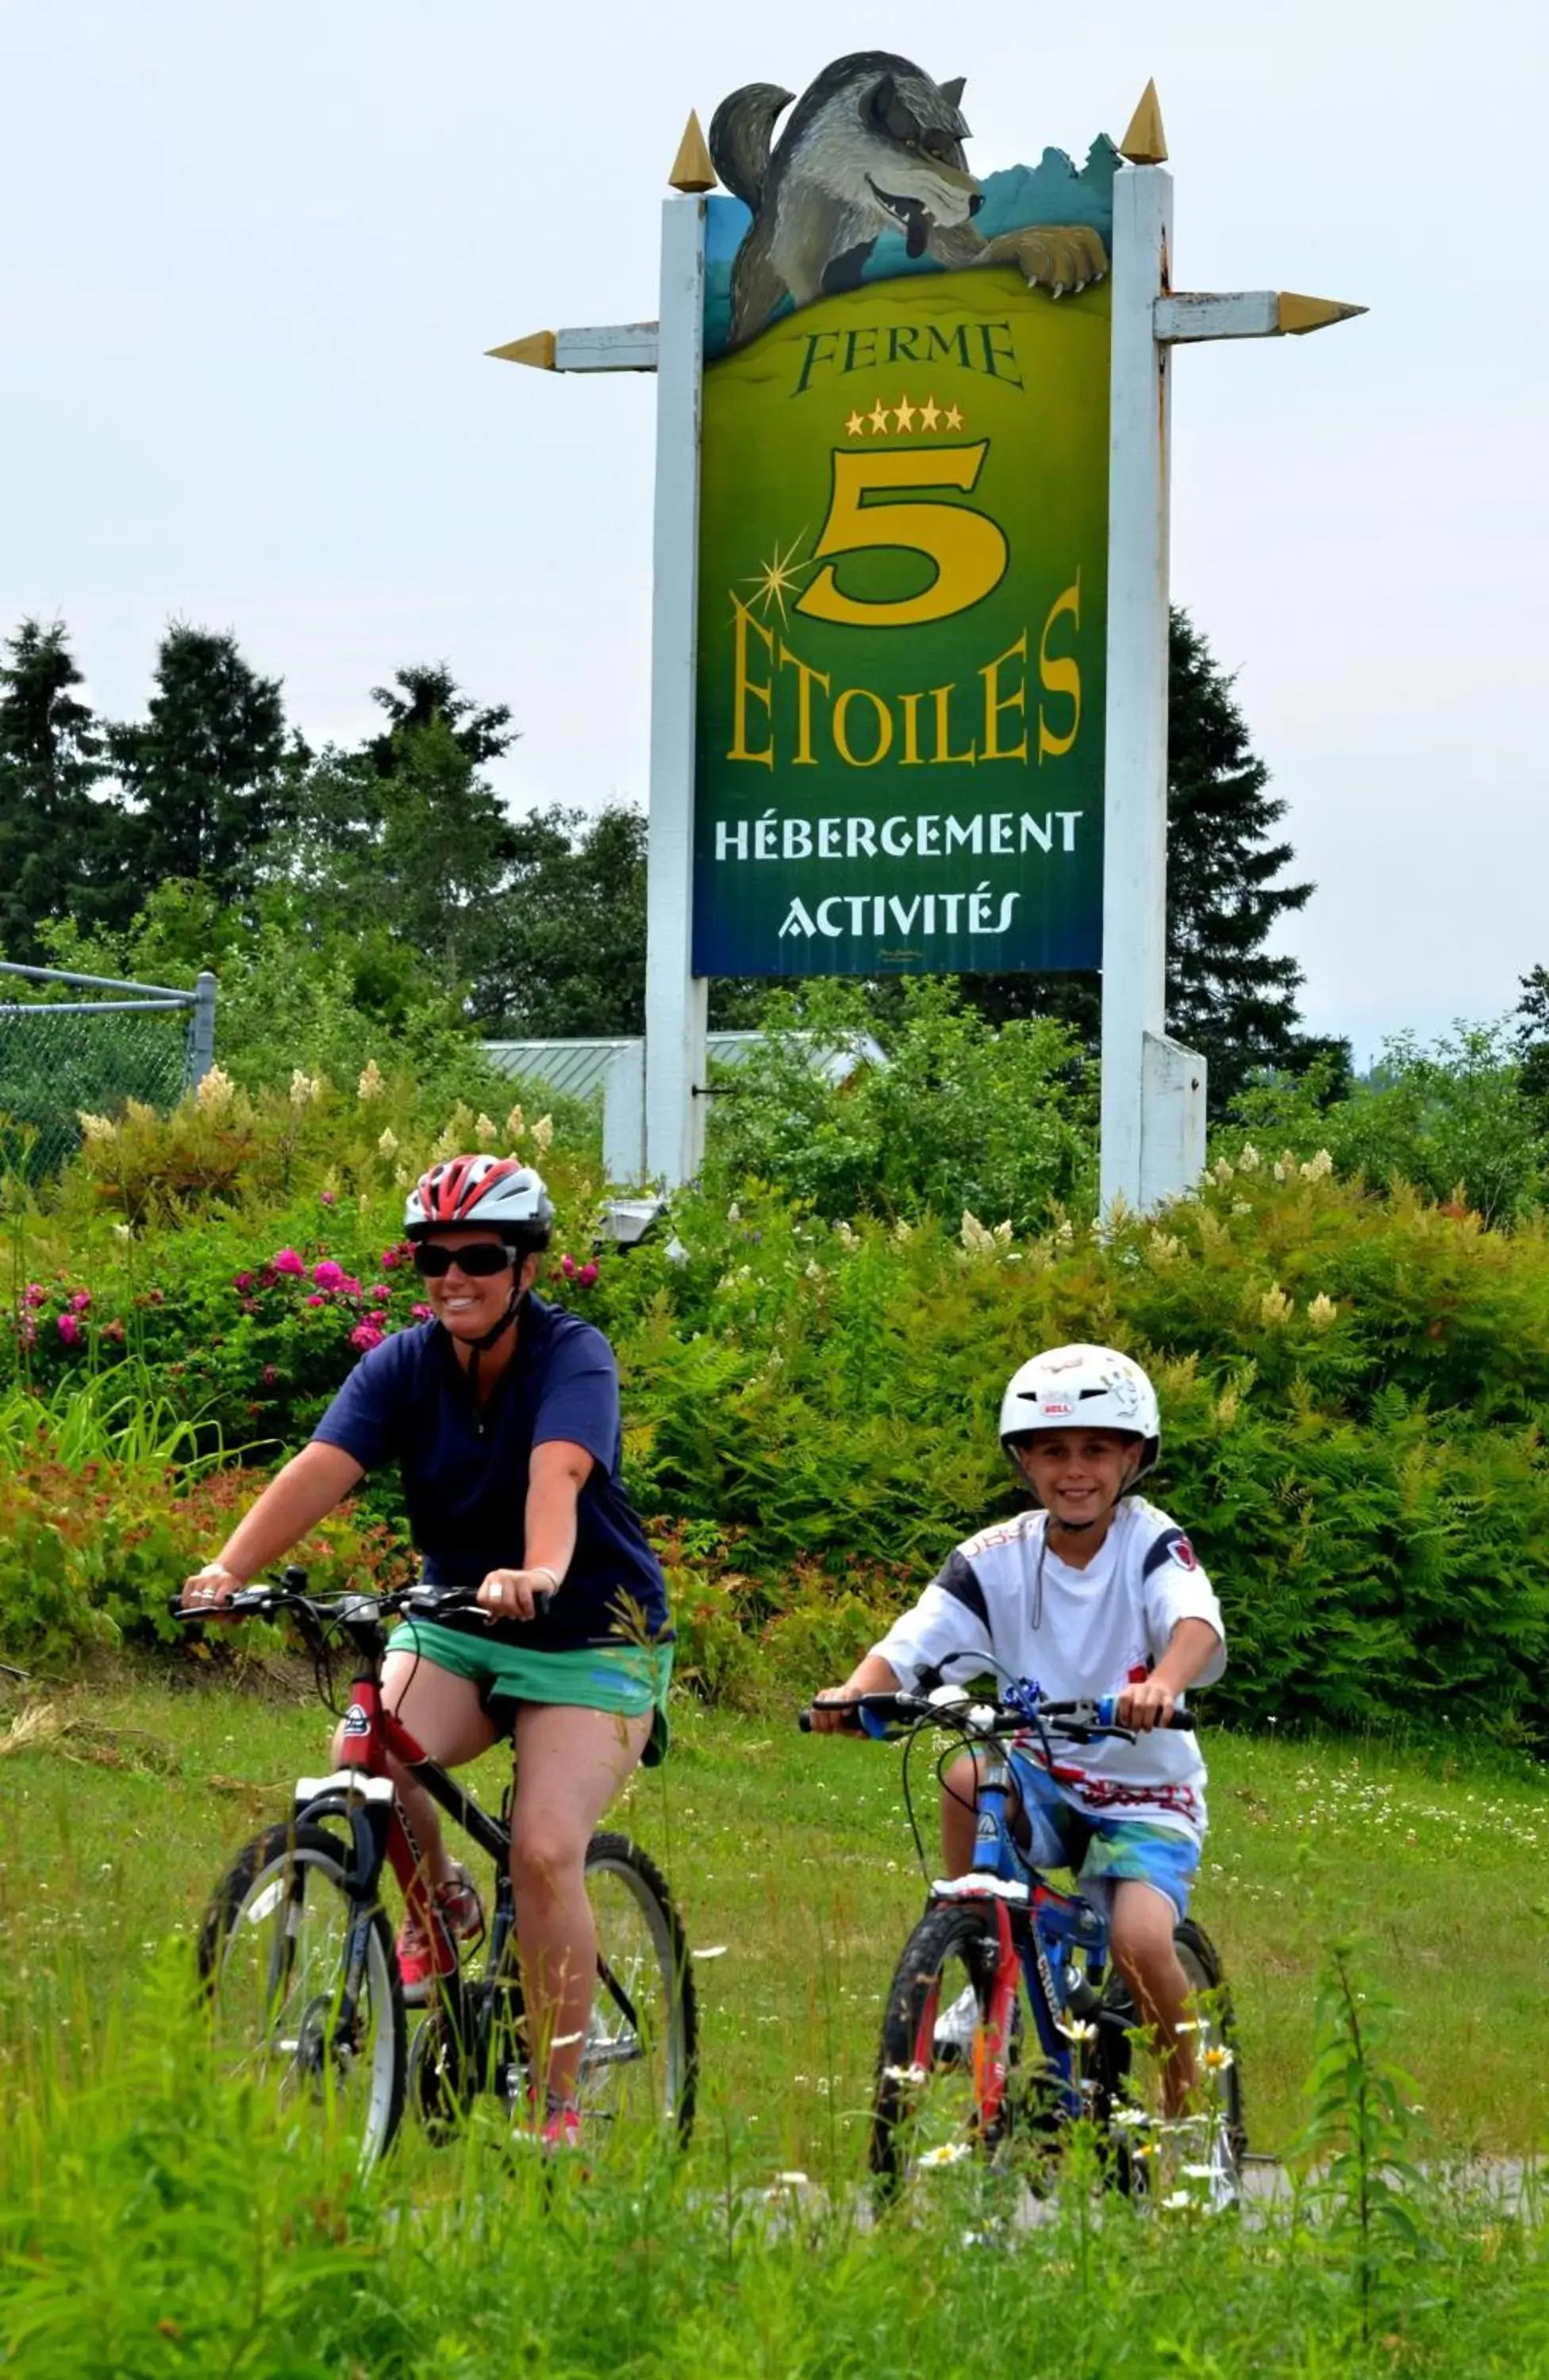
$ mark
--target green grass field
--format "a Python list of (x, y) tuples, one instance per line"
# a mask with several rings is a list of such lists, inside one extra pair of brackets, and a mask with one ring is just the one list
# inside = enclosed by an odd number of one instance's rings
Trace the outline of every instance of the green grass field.
[(1549, 2232), (1533, 2168), (1458, 2172), (1467, 2155), (1531, 2159), (1546, 2128), (1538, 2061), (1544, 1950), (1534, 1903), (1545, 1799), (1529, 1775), (1386, 1750), (1210, 1739), (1215, 1818), (1200, 1911), (1225, 1948), (1237, 1995), (1254, 2145), (1282, 2150), (1303, 2124), (1315, 1971), (1331, 1935), (1364, 1934), (1371, 1974), (1403, 2004), (1394, 2043), (1413, 2070), (1426, 2131), (1411, 2146), (1436, 2177), (1406, 2184), (1401, 2219), (1359, 2224), (1351, 2186), (1282, 2197), (1243, 2221), (1129, 2206), (1073, 2168), (1031, 2227), (1018, 2183), (971, 2164), (924, 2178), (899, 2212), (874, 2223), (859, 2180), (880, 2000), (920, 1898), (893, 1752), (680, 1706), (673, 1759), (636, 1783), (625, 1819), (672, 1875), (686, 1915), (704, 2013), (702, 2114), (689, 2158), (552, 2169), (506, 2132), (491, 2104), (460, 2143), (434, 2150), (415, 2129), (365, 2184), (316, 2107), (285, 2114), (212, 2073), (181, 1954), (216, 1872), (320, 1759), (324, 1722), (309, 1699), (171, 1677), (0, 1705), (0, 2372), (37, 2380), (137, 2380), (217, 2373), (254, 2380), (674, 2380), (1006, 2372), (1082, 2380), (1176, 2372), (1213, 2376), (1531, 2374), (1549, 2358)]
[[(1549, 1796), (1534, 1773), (1366, 1745), (1285, 1743), (1207, 1731), (1213, 1824), (1196, 1910), (1223, 1949), (1237, 2004), (1250, 2131), (1256, 2149), (1279, 2154), (1296, 2138), (1312, 2041), (1312, 1986), (1323, 1945), (1339, 1935), (1364, 1937), (1372, 1968), (1404, 2008), (1403, 2046), (1437, 2146), (1458, 2153), (1528, 2155), (1549, 2136), (1549, 2077), (1538, 2056), (1549, 1991), (1543, 1865), (1549, 1860)], [(670, 1875), (693, 1947), (703, 2015), (705, 2130), (725, 2118), (765, 2145), (771, 2169), (794, 2166), (833, 2180), (858, 2172), (882, 1997), (922, 1892), (904, 1813), (896, 1750), (799, 1736), (785, 1717), (750, 1721), (678, 1703), (669, 1763), (636, 1779), (624, 1819)], [(16, 1692), (0, 1707), (0, 1911), (11, 1955), (0, 1971), (0, 2050), (31, 2031), (84, 1967), (96, 2013), (132, 1998), (148, 1958), (166, 1937), (194, 1927), (214, 1876), (249, 1834), (287, 1808), (290, 1779), (322, 1761), (326, 1721), (310, 1696), (172, 1685), (152, 1678), (50, 1700), (63, 1729), (7, 1742), (24, 1705)], [(478, 1780), (492, 1803), (501, 1788), (502, 1762), (491, 1755)]]

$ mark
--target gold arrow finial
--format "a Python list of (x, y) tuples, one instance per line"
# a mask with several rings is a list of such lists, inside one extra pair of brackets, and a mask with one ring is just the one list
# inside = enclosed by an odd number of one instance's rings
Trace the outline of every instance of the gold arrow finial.
[(691, 111), (668, 177), (670, 188), (688, 194), (698, 194), (714, 190), (717, 186), (717, 177), (696, 111)]
[(1281, 334), (1301, 334), (1333, 323), (1364, 314), (1369, 309), (1356, 304), (1318, 298), (1289, 292), (1278, 292), (1277, 297), (1277, 329)]
[(556, 343), (555, 332), (544, 330), (486, 350), (488, 357), (548, 370), (556, 369)]
[(1168, 153), (1154, 79), (1150, 79), (1124, 136), (1118, 145), (1119, 152), (1128, 162), (1138, 164), (1157, 164), (1165, 161)]

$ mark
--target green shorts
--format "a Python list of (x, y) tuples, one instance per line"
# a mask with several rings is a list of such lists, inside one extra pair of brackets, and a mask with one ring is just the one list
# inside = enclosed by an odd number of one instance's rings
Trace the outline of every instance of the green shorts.
[(414, 1652), (438, 1668), (477, 1683), (483, 1706), (504, 1732), (510, 1732), (515, 1708), (501, 1711), (496, 1705), (523, 1703), (591, 1708), (634, 1718), (653, 1712), (653, 1730), (642, 1757), (645, 1766), (658, 1765), (666, 1755), (669, 1741), (666, 1702), (675, 1649), (671, 1642), (653, 1645), (625, 1644), (557, 1651), (531, 1650), (417, 1619), (398, 1625), (389, 1640), (388, 1652)]

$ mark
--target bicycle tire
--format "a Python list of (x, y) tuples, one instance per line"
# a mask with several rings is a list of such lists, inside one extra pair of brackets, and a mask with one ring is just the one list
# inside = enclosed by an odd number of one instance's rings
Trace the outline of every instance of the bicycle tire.
[[(983, 2121), (977, 2074), (960, 2057), (946, 2060), (938, 2051), (936, 2025), (943, 2010), (944, 1979), (958, 1973), (974, 1994), (977, 2030), (984, 2025), (1000, 1954), (994, 1914), (980, 1903), (955, 1902), (929, 1910), (911, 1932), (896, 1970), (885, 2005), (869, 2143), (869, 2165), (880, 2199), (890, 2204), (921, 2163), (944, 2163), (962, 2154), (993, 2155), (1009, 2125), (1009, 2095), (992, 2122)], [(947, 1981), (946, 1989), (957, 1998), (956, 1981)]]
[[(364, 2171), (389, 2148), (404, 2111), (407, 2063), (405, 2012), (393, 1937), (380, 1905), (369, 1914), (365, 1968), (365, 2014), (357, 2009), (348, 2042), (329, 2034), (329, 2002), (340, 1987), (344, 1935), (356, 1912), (348, 1879), (349, 1852), (340, 1838), (323, 1826), (280, 1824), (264, 1830), (247, 1846), (216, 1886), (201, 1928), (198, 1972), (217, 2051), (238, 2074), (266, 2077), (284, 2102), (307, 2087), (318, 2107), (352, 2101), (348, 2120), (360, 2128), (360, 2164)], [(306, 1921), (314, 1910), (323, 1921), (323, 1947), (311, 1949)], [(295, 1878), (301, 1870), (301, 1902), (296, 1914)], [(265, 1969), (256, 1993), (252, 1985), (259, 1962)]]
[[(1202, 1926), (1192, 1918), (1184, 1918), (1175, 1926), (1174, 1942), (1193, 1996), (1210, 1996), (1212, 2036), (1230, 2052), (1230, 2062), (1218, 2079), (1219, 2103), (1235, 2174), (1239, 2174), (1247, 2153), (1240, 2058), (1234, 2012), (1219, 1951)], [(1145, 2166), (1132, 2154), (1130, 2143), (1112, 2126), (1115, 2111), (1122, 2105), (1134, 2070), (1134, 2046), (1130, 2035), (1139, 2020), (1128, 1985), (1116, 1967), (1105, 1983), (1099, 2012), (1095, 2062), (1098, 2114), (1113, 2143), (1113, 2168), (1116, 2186), (1128, 2194), (1141, 2194), (1145, 2187)]]
[[(698, 2082), (698, 2010), (687, 1939), (665, 1879), (650, 1856), (621, 1832), (603, 1831), (593, 1836), (586, 1852), (585, 1878), (598, 1928), (599, 1973), (578, 2080), (578, 2097), (589, 2137), (604, 2123), (622, 2134), (668, 2131), (685, 2147), (693, 2130)], [(630, 1944), (630, 1916), (640, 1920), (648, 1949)], [(636, 2068), (630, 2085), (620, 2082)]]

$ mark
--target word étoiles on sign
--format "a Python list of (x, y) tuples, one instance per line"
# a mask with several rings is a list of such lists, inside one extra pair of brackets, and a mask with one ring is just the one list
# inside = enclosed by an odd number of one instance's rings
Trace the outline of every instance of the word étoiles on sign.
[[(733, 732), (726, 760), (774, 769), (779, 760), (799, 766), (817, 766), (821, 753), (854, 769), (871, 769), (890, 759), (898, 766), (958, 766), (1006, 761), (1026, 765), (1031, 758), (1028, 700), (1030, 642), (1028, 629), (975, 672), (980, 686), (961, 682), (891, 695), (858, 684), (835, 690), (833, 674), (815, 668), (734, 593)], [(1037, 704), (1037, 763), (1069, 753), (1079, 731), (1082, 702), (1080, 667), (1075, 654), (1052, 650), (1051, 638), (1062, 618), (1080, 625), (1080, 573), (1049, 608), (1038, 642), (1037, 674), (1043, 693), (1061, 699), (1057, 713)]]

